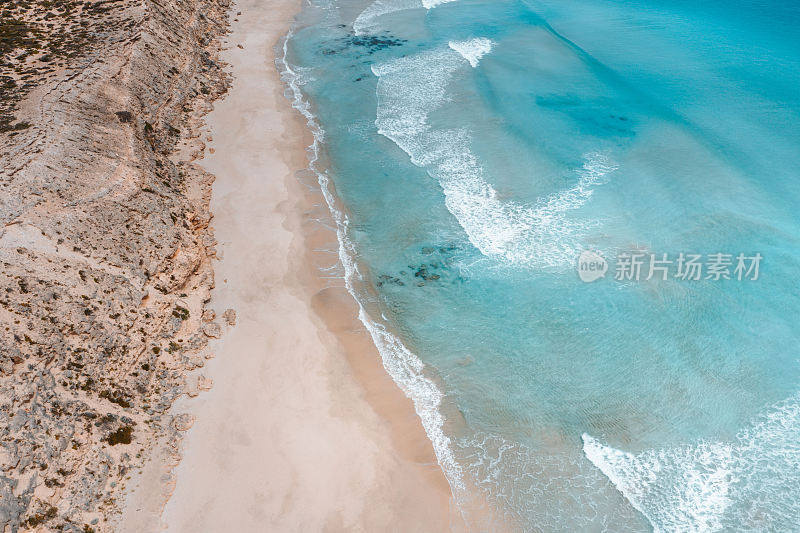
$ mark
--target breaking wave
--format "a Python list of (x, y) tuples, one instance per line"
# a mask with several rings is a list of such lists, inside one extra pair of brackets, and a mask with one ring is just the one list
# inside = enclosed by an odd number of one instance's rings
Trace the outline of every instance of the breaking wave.
[(432, 443), (438, 462), (450, 484), (454, 496), (458, 499), (464, 488), (461, 469), (452, 452), (451, 439), (443, 432), (444, 418), (440, 411), (443, 394), (432, 380), (426, 376), (424, 363), (381, 323), (371, 318), (358, 297), (355, 286), (362, 278), (355, 260), (356, 254), (355, 246), (348, 236), (349, 221), (347, 215), (337, 207), (327, 169), (323, 169), (318, 166), (319, 155), (324, 138), (324, 131), (312, 111), (310, 103), (304, 98), (301, 88), (304, 82), (303, 75), (292, 67), (287, 60), (287, 45), (293, 34), (290, 29), (282, 44), (283, 55), (276, 59), (276, 66), (287, 89), (287, 96), (293, 107), (303, 115), (314, 139), (309, 148), (309, 168), (317, 176), (319, 185), (334, 222), (337, 236), (339, 259), (343, 267), (345, 286), (358, 305), (360, 320), (368, 331), (380, 354), (384, 368), (401, 389), (413, 402), (428, 437)]
[(800, 436), (800, 397), (796, 396), (775, 405), (757, 419), (731, 442), (701, 442), (679, 447), (645, 451), (633, 454), (608, 446), (587, 434), (583, 435), (585, 455), (651, 523), (656, 531), (714, 531), (725, 530), (748, 531), (786, 531), (795, 529), (800, 512)]
[(448, 99), (447, 88), (453, 74), (464, 65), (464, 58), (475, 67), (479, 58), (491, 50), (491, 42), (487, 39), (474, 39), (450, 44), (451, 47), (424, 52), (372, 66), (372, 71), (379, 79), (377, 87), (378, 105), (376, 123), (379, 133), (390, 139), (409, 155), (414, 164), (423, 168), (440, 183), (446, 198), (446, 206), (465, 231), (471, 243), (485, 256), (496, 258), (516, 266), (565, 268), (572, 265), (582, 248), (582, 238), (597, 222), (580, 220), (568, 216), (569, 212), (582, 206), (591, 198), (595, 186), (603, 183), (616, 166), (602, 153), (587, 153), (576, 185), (541, 199), (533, 205), (501, 200), (497, 192), (485, 178), (483, 168), (469, 148), (472, 141), (468, 130), (461, 128), (435, 130), (428, 122), (428, 115)]
[(449, 41), (449, 47), (457, 52), (468, 61), (473, 68), (477, 67), (480, 59), (491, 51), (494, 43), (490, 39), (484, 38), (476, 38), (464, 41)]
[(359, 14), (353, 23), (353, 29), (356, 35), (361, 35), (380, 32), (381, 28), (378, 19), (384, 15), (400, 11), (422, 8), (430, 10), (439, 5), (455, 1), (456, 0), (376, 0)]
[(518, 529), (544, 531), (613, 531), (617, 533), (640, 531), (644, 525), (629, 505), (619, 506), (607, 480), (571, 447), (547, 450), (539, 449), (534, 450), (524, 445), (493, 434), (478, 432), (472, 437), (457, 441), (456, 453), (464, 462), (465, 480), (481, 494), (488, 507), (487, 511), (491, 516), (489, 523), (519, 524)]

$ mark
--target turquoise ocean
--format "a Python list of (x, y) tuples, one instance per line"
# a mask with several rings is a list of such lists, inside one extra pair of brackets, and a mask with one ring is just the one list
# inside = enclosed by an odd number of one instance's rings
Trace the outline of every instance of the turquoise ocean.
[[(800, 3), (771, 0), (648, 0), (308, 0), (277, 55), (287, 95), (314, 133), (310, 168), (299, 178), (323, 190), (339, 240), (339, 268), (390, 375), (414, 403), (465, 520), (474, 531), (800, 531), (800, 29)], [(665, 275), (615, 278), (625, 253), (674, 260)], [(578, 276), (578, 257), (587, 249), (606, 260), (606, 275), (588, 284)], [(699, 254), (706, 269), (698, 280), (678, 277), (679, 255)], [(739, 254), (761, 257), (757, 279), (736, 277)], [(730, 253), (730, 278), (710, 276), (709, 257)]]

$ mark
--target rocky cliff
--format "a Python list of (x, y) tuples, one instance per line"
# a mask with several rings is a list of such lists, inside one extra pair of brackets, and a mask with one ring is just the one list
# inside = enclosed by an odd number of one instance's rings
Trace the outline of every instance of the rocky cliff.
[(192, 163), (205, 149), (198, 133), (201, 117), (227, 88), (227, 79), (215, 55), (226, 28), (228, 0), (18, 0), (0, 5), (0, 310), (0, 532), (32, 529), (88, 532), (110, 530), (120, 504), (117, 497), (132, 473), (148, 457), (152, 443), (189, 426), (187, 419), (174, 420), (167, 411), (175, 398), (187, 390), (185, 372), (202, 364), (207, 338), (221, 332), (211, 312), (203, 309), (213, 283), (214, 240), (208, 226), (211, 178)]

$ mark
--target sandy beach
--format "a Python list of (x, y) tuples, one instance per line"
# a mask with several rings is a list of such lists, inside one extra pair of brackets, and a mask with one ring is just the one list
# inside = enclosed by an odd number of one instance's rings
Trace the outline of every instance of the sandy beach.
[(26, 0), (1, 4), (0, 35), (0, 532), (107, 533), (581, 531), (796, 531), (800, 522), (800, 379), (797, 281), (800, 265), (797, 169), (800, 165), (798, 2), (680, 2), (376, 0)]
[(222, 339), (209, 345), (215, 355), (201, 372), (215, 384), (196, 398), (182, 398), (174, 409), (197, 416), (182, 445), (182, 460), (174, 472), (178, 483), (161, 519), (169, 531), (312, 531), (363, 530), (441, 531), (449, 529), (457, 512), (451, 509), (450, 491), (412, 406), (382, 369), (377, 352), (356, 317), (356, 308), (340, 281), (323, 280), (317, 267), (332, 264), (336, 237), (315, 220), (321, 211), (320, 199), (298, 182), (295, 173), (306, 166), (305, 147), (311, 142), (300, 116), (288, 104), (274, 64), (274, 45), (282, 38), (300, 5), (292, 0), (245, 0), (232, 7), (232, 30), (223, 59), (232, 65), (233, 88), (208, 117), (207, 152), (202, 165), (216, 176), (211, 207), (220, 260), (214, 263), (216, 286), (209, 306), (220, 316), (226, 308), (237, 311), (236, 326), (226, 326)]

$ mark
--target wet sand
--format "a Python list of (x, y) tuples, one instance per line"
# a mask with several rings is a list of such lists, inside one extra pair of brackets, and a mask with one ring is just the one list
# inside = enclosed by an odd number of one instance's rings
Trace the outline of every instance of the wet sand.
[(210, 139), (202, 167), (216, 175), (212, 199), (213, 225), (221, 259), (215, 263), (215, 287), (210, 305), (220, 315), (229, 307), (237, 312), (237, 322), (209, 347), (215, 355), (202, 371), (215, 385), (195, 398), (181, 398), (174, 410), (193, 413), (197, 420), (183, 441), (181, 462), (175, 470), (177, 485), (161, 519), (169, 531), (445, 531), (460, 520), (452, 507), (450, 491), (410, 400), (403, 395), (383, 369), (376, 349), (356, 316), (356, 306), (340, 279), (326, 279), (319, 269), (335, 263), (336, 236), (316, 219), (327, 215), (321, 196), (298, 181), (295, 173), (307, 165), (305, 148), (312, 141), (300, 115), (288, 105), (274, 63), (274, 47), (286, 32), (300, 4), (292, 0), (243, 0), (231, 9), (236, 18), (223, 59), (232, 64), (233, 87), (208, 117)]

